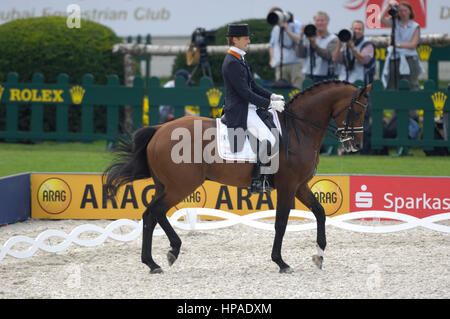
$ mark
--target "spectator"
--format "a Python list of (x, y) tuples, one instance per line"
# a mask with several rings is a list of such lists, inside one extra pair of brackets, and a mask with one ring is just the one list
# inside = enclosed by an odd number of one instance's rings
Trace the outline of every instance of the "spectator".
[(335, 66), (332, 60), (332, 56), (338, 41), (337, 36), (328, 32), (329, 17), (328, 14), (322, 11), (318, 11), (314, 17), (314, 25), (317, 31), (315, 36), (308, 37), (304, 36), (304, 24), (301, 28), (300, 36), (298, 37), (297, 56), (305, 58), (305, 62), (303, 68), (304, 73), (315, 82), (319, 82), (325, 80), (335, 78)]
[(338, 63), (338, 67), (337, 72), (339, 80), (344, 80), (353, 83), (358, 80), (363, 81), (366, 86), (373, 81), (373, 77), (375, 73), (375, 47), (373, 43), (365, 39), (364, 34), (364, 22), (356, 19), (352, 24), (352, 28), (353, 38), (344, 43), (338, 39), (337, 45), (333, 53), (333, 61)]
[[(404, 79), (408, 80), (410, 85), (410, 90), (419, 90), (419, 84), (418, 79), (420, 74), (424, 72), (418, 55), (417, 48), (420, 38), (420, 25), (412, 20), (416, 17), (410, 3), (403, 1), (399, 2), (392, 0), (383, 9), (380, 15), (381, 22), (388, 27), (394, 27), (393, 20), (395, 18), (395, 28), (393, 31), (395, 42), (395, 56), (392, 43), (389, 43), (388, 52), (382, 75), (382, 81), (384, 86), (388, 89), (397, 89), (398, 80)], [(417, 116), (414, 111), (409, 111), (408, 137), (412, 139), (416, 139), (420, 131)], [(389, 128), (396, 128), (396, 113), (388, 124), (387, 134), (389, 138), (394, 135)], [(386, 17), (386, 13), (394, 7), (396, 14)]]
[(386, 7), (382, 10), (380, 18), (382, 23), (389, 27), (393, 26), (392, 16), (386, 17), (387, 11), (394, 7), (398, 8), (398, 13), (395, 18), (397, 23), (394, 30), (396, 55), (394, 57), (392, 44), (388, 48), (388, 53), (383, 71), (382, 82), (387, 89), (397, 89), (397, 81), (404, 79), (409, 81), (411, 90), (418, 90), (419, 86), (418, 79), (423, 70), (417, 50), (420, 37), (420, 25), (413, 20), (415, 15), (411, 5), (407, 2), (403, 1), (399, 3), (396, 1), (390, 1)]
[[(284, 22), (281, 27), (278, 24), (273, 27), (271, 32), (269, 53), (270, 59), (269, 63), (272, 68), (275, 68), (275, 77), (276, 81), (280, 81), (282, 79), (286, 81), (292, 86), (299, 88), (301, 88), (304, 79), (304, 75), (302, 72), (303, 59), (296, 56), (295, 47), (295, 37), (289, 36), (289, 32), (299, 36), (302, 23), (294, 18), (291, 13), (292, 19), (288, 22)], [(269, 13), (277, 10), (281, 11), (281, 9), (276, 7), (270, 10)]]
[[(373, 77), (375, 73), (375, 47), (372, 42), (366, 40), (364, 36), (364, 22), (356, 19), (352, 24), (352, 28), (353, 37), (344, 43), (339, 39), (336, 47), (333, 53), (333, 61), (339, 64), (337, 70), (339, 80), (345, 80), (353, 83), (359, 80), (364, 82), (365, 86), (373, 81)], [(361, 154), (366, 154), (370, 153), (370, 128), (371, 130), (370, 115), (371, 111), (370, 104), (370, 96), (367, 101), (368, 102), (368, 106), (366, 110), (364, 119), (363, 146), (361, 150)]]
[[(174, 108), (173, 106), (165, 105), (160, 105), (159, 108), (160, 117), (159, 122), (160, 124), (165, 123), (174, 119)], [(189, 72), (185, 69), (181, 69), (176, 71), (174, 78), (166, 83), (163, 87), (166, 88), (174, 88), (175, 86), (175, 81), (176, 77), (180, 76), (184, 78), (185, 78), (186, 82), (189, 76)], [(185, 83), (189, 86), (192, 86), (194, 82), (190, 79), (189, 83)], [(189, 114), (189, 110), (187, 105), (185, 111), (185, 112)]]

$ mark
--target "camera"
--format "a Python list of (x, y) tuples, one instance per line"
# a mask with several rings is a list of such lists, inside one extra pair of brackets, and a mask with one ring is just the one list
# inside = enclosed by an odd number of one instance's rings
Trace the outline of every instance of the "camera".
[(398, 6), (393, 6), (389, 9), (388, 13), (392, 18), (396, 17), (398, 14)]
[(304, 33), (306, 36), (307, 37), (315, 37), (317, 33), (317, 29), (315, 25), (313, 24), (307, 24), (304, 29)]
[(191, 38), (191, 42), (195, 44), (195, 46), (200, 47), (200, 48), (205, 47), (208, 45), (214, 45), (215, 43), (215, 34), (216, 30), (210, 30), (208, 31), (203, 28), (196, 28), (192, 34)]
[(338, 37), (341, 42), (348, 42), (353, 36), (352, 31), (351, 31), (348, 29), (343, 29), (338, 33)]
[(291, 13), (276, 9), (268, 14), (267, 17), (267, 22), (272, 25), (277, 25), (281, 26), (282, 23), (286, 22), (291, 23), (289, 22), (293, 22), (293, 14)]

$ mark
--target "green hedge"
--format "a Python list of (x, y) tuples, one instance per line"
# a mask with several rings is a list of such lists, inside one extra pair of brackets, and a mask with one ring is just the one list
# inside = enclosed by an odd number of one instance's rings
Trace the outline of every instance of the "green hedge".
[(93, 74), (97, 83), (106, 83), (106, 77), (111, 74), (117, 74), (122, 82), (123, 76), (123, 67), (122, 56), (112, 56), (112, 46), (116, 43), (120, 42), (120, 38), (109, 28), (100, 24), (85, 20), (81, 20), (81, 28), (68, 28), (66, 24), (66, 18), (49, 16), (16, 20), (0, 25), (0, 81), (5, 81), (8, 72), (18, 72), (21, 83), (31, 81), (32, 74), (38, 72), (43, 74), (47, 83), (55, 82), (59, 73), (67, 73), (71, 83), (80, 83), (82, 76), (86, 73)]
[[(16, 20), (0, 25), (0, 81), (4, 82), (9, 72), (18, 72), (20, 82), (30, 82), (34, 73), (43, 73), (45, 83), (56, 83), (57, 78), (60, 73), (67, 73), (70, 83), (80, 83), (84, 74), (89, 73), (93, 75), (96, 84), (106, 84), (108, 74), (117, 74), (123, 85), (123, 56), (112, 56), (112, 46), (122, 40), (109, 28), (97, 23), (81, 19), (81, 28), (68, 29), (65, 17), (55, 17), (51, 16)], [(54, 131), (56, 126), (56, 105), (44, 105), (44, 131)], [(81, 119), (80, 106), (70, 106), (69, 111), (69, 131), (80, 131)], [(31, 105), (19, 105), (19, 130), (29, 130), (30, 120)], [(95, 107), (95, 130), (101, 132), (106, 130), (106, 109), (102, 107)], [(5, 129), (5, 104), (0, 106), (0, 129)]]
[[(268, 51), (264, 53), (252, 53), (247, 56), (246, 57), (253, 73), (257, 73), (262, 79), (270, 80), (274, 80), (274, 69), (269, 66), (269, 56)], [(265, 19), (251, 19), (229, 23), (248, 23), (249, 25), (250, 32), (254, 34), (251, 38), (251, 43), (268, 43), (270, 39), (270, 34), (273, 27), (267, 23)], [(216, 86), (222, 86), (223, 84), (221, 69), (223, 61), (225, 55), (216, 55), (214, 56), (209, 56), (208, 60), (210, 64), (214, 82)], [(186, 63), (185, 54), (177, 56), (173, 65), (172, 74), (174, 74), (177, 70), (182, 68), (191, 71), (195, 66), (187, 66)], [(217, 29), (216, 34), (216, 45), (227, 45), (226, 36), (228, 24)], [(201, 68), (199, 68), (194, 77), (194, 81), (198, 84), (199, 80), (202, 75)]]

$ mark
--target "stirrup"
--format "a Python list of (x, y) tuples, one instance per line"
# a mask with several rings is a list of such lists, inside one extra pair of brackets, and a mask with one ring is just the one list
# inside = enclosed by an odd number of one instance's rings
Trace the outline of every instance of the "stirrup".
[(269, 192), (273, 190), (273, 187), (271, 186), (269, 181), (266, 175), (264, 175), (259, 178), (255, 179), (252, 180), (250, 189), (250, 193), (253, 194), (257, 194), (262, 193)]
[(269, 181), (269, 177), (266, 175), (264, 175), (263, 180), (263, 192), (270, 192), (274, 189), (270, 183)]

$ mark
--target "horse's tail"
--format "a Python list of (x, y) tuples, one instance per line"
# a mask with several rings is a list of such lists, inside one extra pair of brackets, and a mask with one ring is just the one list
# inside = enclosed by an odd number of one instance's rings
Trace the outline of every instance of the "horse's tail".
[(118, 138), (118, 143), (113, 152), (115, 155), (115, 161), (103, 172), (102, 179), (104, 185), (106, 194), (109, 196), (115, 196), (118, 188), (123, 185), (138, 179), (143, 179), (151, 177), (151, 170), (147, 162), (146, 149), (149, 142), (160, 125), (156, 126), (145, 127), (138, 130), (134, 133), (132, 137)]

